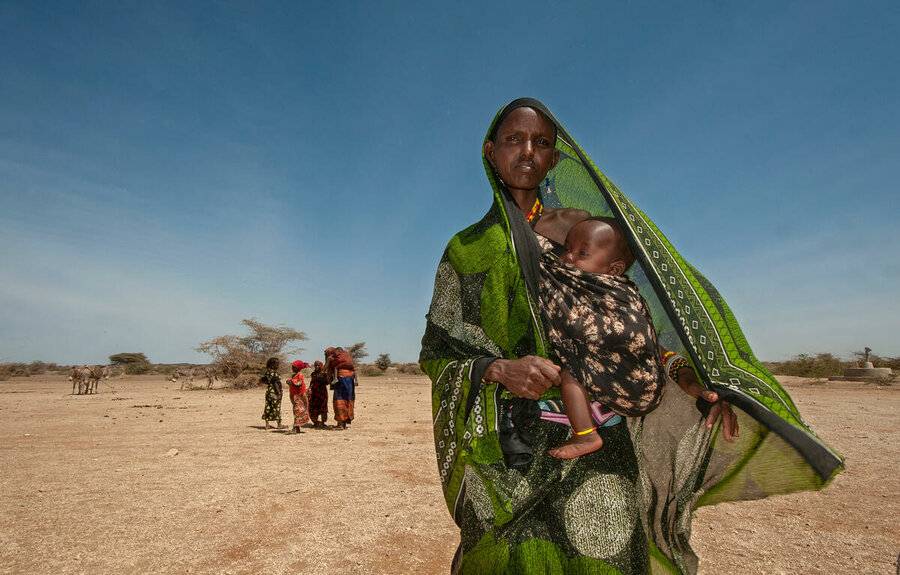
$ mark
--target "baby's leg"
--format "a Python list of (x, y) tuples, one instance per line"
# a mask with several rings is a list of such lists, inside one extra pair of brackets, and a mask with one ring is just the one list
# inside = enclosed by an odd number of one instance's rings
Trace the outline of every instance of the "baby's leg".
[(566, 412), (574, 431), (574, 435), (561, 445), (548, 451), (551, 456), (562, 459), (569, 459), (590, 453), (601, 448), (603, 444), (602, 439), (595, 429), (595, 424), (590, 412), (590, 399), (584, 387), (567, 372), (563, 371), (561, 375), (561, 393)]

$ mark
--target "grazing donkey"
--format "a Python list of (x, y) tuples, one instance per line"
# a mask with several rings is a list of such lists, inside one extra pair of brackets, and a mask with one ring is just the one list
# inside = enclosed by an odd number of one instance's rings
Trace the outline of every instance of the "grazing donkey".
[(107, 365), (102, 366), (96, 365), (91, 366), (87, 366), (91, 373), (90, 377), (88, 379), (88, 389), (87, 393), (97, 393), (100, 380), (108, 380), (111, 374), (111, 366)]
[(184, 390), (186, 382), (188, 390), (193, 389), (194, 378), (199, 379), (205, 377), (207, 380), (207, 389), (210, 389), (217, 378), (216, 370), (210, 366), (191, 366), (189, 367), (176, 368), (173, 372), (171, 381), (175, 384), (180, 378), (181, 382), (180, 390)]
[(92, 394), (97, 392), (99, 381), (110, 377), (111, 371), (110, 366), (85, 365), (70, 367), (68, 379), (73, 382), (73, 394)]
[(69, 370), (69, 375), (68, 379), (73, 382), (73, 389), (72, 394), (82, 394), (84, 391), (84, 386), (87, 380), (90, 370), (85, 366), (72, 366)]

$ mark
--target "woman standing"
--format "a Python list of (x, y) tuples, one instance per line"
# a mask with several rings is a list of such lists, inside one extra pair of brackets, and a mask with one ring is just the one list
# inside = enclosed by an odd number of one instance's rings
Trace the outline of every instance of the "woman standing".
[(271, 421), (277, 421), (277, 429), (281, 429), (281, 405), (283, 392), (281, 379), (278, 372), (279, 364), (279, 358), (272, 357), (267, 360), (265, 373), (259, 381), (267, 386), (265, 397), (265, 404), (262, 419), (265, 420), (265, 430), (269, 429)]
[(309, 413), (315, 427), (325, 427), (328, 415), (328, 389), (329, 381), (324, 369), (324, 363), (318, 360), (314, 362), (314, 368), (311, 378), (311, 390), (309, 402)]
[(289, 388), (289, 395), (292, 405), (293, 410), (294, 422), (292, 431), (297, 434), (302, 433), (301, 426), (308, 424), (310, 420), (309, 416), (308, 401), (308, 392), (302, 370), (310, 367), (307, 363), (300, 360), (297, 360), (292, 363), (292, 377), (288, 380)]
[[(483, 145), (483, 164), (493, 191), (493, 204), (483, 219), (453, 237), (440, 261), (419, 363), (432, 380), (435, 448), (446, 502), (462, 534), (452, 572), (487, 574), (567, 573), (692, 573), (698, 561), (689, 544), (691, 513), (699, 505), (821, 487), (838, 471), (841, 461), (803, 423), (786, 393), (755, 359), (728, 308), (708, 281), (684, 261), (659, 231), (592, 163), (541, 102), (522, 98), (508, 104), (495, 116)], [(633, 278), (652, 309), (660, 342), (674, 352), (665, 366), (680, 390), (665, 394), (657, 411), (598, 429), (604, 448), (576, 459), (557, 460), (547, 450), (569, 438), (572, 428), (549, 421), (559, 398), (560, 367), (551, 360), (540, 310), (536, 308), (539, 255), (562, 243), (573, 224), (590, 216), (615, 216), (640, 266)], [(511, 469), (504, 463), (499, 437), (507, 408), (517, 397), (540, 401), (541, 418), (528, 428), (534, 459), (523, 468)], [(720, 416), (724, 443), (715, 441), (714, 427)], [(741, 408), (736, 416), (725, 399)]]
[(325, 353), (326, 357), (325, 369), (328, 379), (334, 382), (333, 406), (336, 425), (334, 429), (344, 431), (354, 418), (355, 388), (357, 383), (354, 363), (351, 354), (340, 347), (335, 348), (328, 348)]

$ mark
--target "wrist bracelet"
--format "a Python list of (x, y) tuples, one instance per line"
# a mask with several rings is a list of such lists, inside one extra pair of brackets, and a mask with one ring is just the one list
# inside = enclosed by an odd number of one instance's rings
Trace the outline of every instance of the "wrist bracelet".
[(668, 369), (669, 377), (677, 383), (678, 383), (678, 373), (680, 369), (686, 367), (690, 368), (691, 366), (689, 362), (682, 357), (678, 356), (671, 363)]

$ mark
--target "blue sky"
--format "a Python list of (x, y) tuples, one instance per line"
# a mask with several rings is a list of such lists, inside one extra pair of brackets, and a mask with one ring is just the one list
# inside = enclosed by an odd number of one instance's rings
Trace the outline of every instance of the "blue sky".
[(366, 341), (371, 357), (388, 352), (395, 361), (415, 361), (437, 262), (449, 237), (484, 214), (491, 196), (480, 161), (480, 141), (497, 108), (515, 97), (530, 96), (543, 100), (601, 169), (660, 226), (677, 248), (719, 288), (740, 321), (757, 356), (768, 361), (827, 350), (845, 356), (867, 345), (883, 356), (900, 355), (898, 159), (900, 155), (900, 3), (886, 2), (453, 2), (434, 7), (422, 2), (320, 3), (276, 2), (0, 2), (0, 361), (104, 362), (113, 352), (140, 351), (156, 362), (207, 361), (192, 349), (200, 342), (225, 333), (241, 333), (243, 317), (294, 327), (309, 334), (302, 357), (311, 362), (326, 346)]

